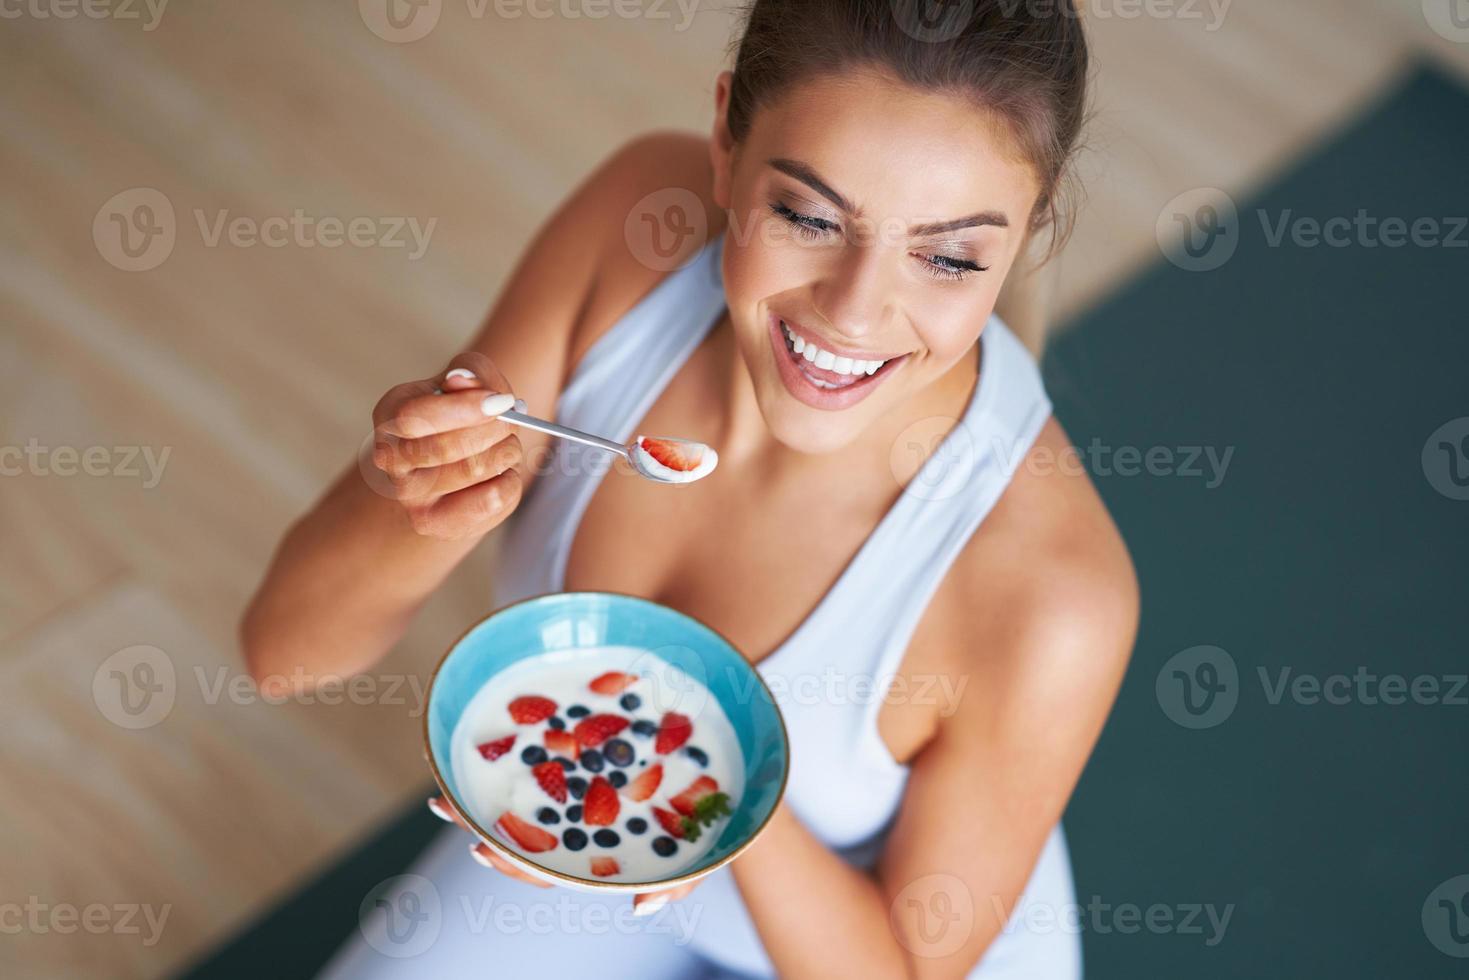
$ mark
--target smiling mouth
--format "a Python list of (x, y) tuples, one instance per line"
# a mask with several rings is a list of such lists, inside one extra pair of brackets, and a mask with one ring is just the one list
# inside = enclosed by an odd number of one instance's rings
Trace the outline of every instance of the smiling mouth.
[(906, 358), (906, 354), (883, 358), (859, 358), (840, 355), (825, 349), (795, 332), (784, 319), (778, 319), (777, 324), (787, 353), (804, 378), (817, 388), (823, 390), (841, 390), (875, 378)]

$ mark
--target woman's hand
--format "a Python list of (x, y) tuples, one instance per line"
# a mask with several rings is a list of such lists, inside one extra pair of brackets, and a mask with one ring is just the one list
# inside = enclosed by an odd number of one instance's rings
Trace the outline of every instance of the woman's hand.
[(501, 523), (513, 512), (521, 497), (523, 479), (514, 467), (524, 458), (520, 440), (507, 423), (495, 417), (515, 404), (508, 382), (487, 356), (473, 352), (457, 355), (442, 376), (396, 385), (385, 394), (373, 410), (374, 442), (369, 480), (375, 491), (398, 502), (416, 533), (441, 540), (461, 540), (480, 537)]
[[(482, 841), (477, 839), (470, 847), (470, 855), (479, 863), (521, 881), (543, 888), (553, 887), (550, 883), (537, 878), (521, 870), (498, 855)], [(685, 897), (696, 887), (697, 881), (660, 891), (634, 894), (634, 913), (638, 915), (651, 914), (671, 901)], [(473, 834), (473, 830), (463, 823), (441, 797), (431, 797), (428, 801), (428, 808), (441, 819), (457, 825)]]

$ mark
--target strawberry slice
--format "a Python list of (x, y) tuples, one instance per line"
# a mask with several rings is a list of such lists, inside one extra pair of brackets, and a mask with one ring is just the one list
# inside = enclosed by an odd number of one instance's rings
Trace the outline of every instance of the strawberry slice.
[(561, 754), (575, 761), (579, 758), (580, 746), (575, 736), (566, 730), (549, 729), (545, 732), (544, 741), (545, 747), (552, 752)]
[(609, 738), (625, 729), (630, 724), (627, 718), (611, 714), (597, 714), (588, 716), (574, 726), (574, 735), (582, 745), (589, 748), (597, 746)]
[(666, 833), (673, 837), (681, 839), (685, 837), (683, 818), (676, 813), (654, 805), (652, 809), (655, 817)]
[(565, 803), (567, 799), (567, 785), (565, 771), (561, 765), (554, 761), (546, 761), (532, 767), (531, 772), (540, 787), (552, 798), (560, 803)]
[(594, 777), (585, 794), (583, 802), (583, 820), (587, 825), (608, 826), (616, 820), (620, 807), (616, 791), (603, 775)]
[(683, 745), (692, 735), (692, 722), (687, 716), (674, 712), (668, 712), (663, 716), (655, 741), (655, 751), (661, 754), (671, 752)]
[(703, 459), (703, 448), (700, 444), (674, 439), (667, 439), (643, 436), (640, 440), (642, 448), (659, 463), (670, 469), (687, 472), (696, 469)]
[(589, 688), (598, 694), (610, 695), (619, 693), (638, 680), (638, 675), (617, 671), (610, 671), (600, 675), (589, 683)]
[(661, 783), (663, 772), (662, 763), (656, 763), (646, 769), (639, 775), (627, 784), (624, 790), (624, 795), (632, 801), (643, 801), (651, 797)]
[(670, 798), (669, 802), (677, 811), (685, 816), (693, 816), (697, 805), (700, 800), (718, 790), (718, 785), (716, 781), (707, 775), (701, 775), (692, 782), (688, 787), (678, 794)]
[(544, 720), (556, 712), (557, 704), (548, 698), (534, 695), (527, 695), (515, 699), (509, 704), (508, 709), (513, 720), (518, 724), (533, 724)]
[(602, 856), (602, 857), (592, 857), (590, 863), (592, 873), (597, 876), (602, 877), (613, 875), (618, 873), (620, 869), (618, 863), (614, 858)]
[(502, 738), (480, 744), (477, 748), (484, 759), (494, 761), (509, 752), (516, 739), (516, 735), (512, 734)]
[(558, 842), (556, 836), (517, 817), (509, 811), (504, 811), (494, 827), (516, 842), (523, 850), (534, 853), (550, 850), (556, 847)]

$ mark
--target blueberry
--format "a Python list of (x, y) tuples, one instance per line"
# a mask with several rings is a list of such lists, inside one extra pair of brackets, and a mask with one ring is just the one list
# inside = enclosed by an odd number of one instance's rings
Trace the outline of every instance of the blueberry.
[(619, 703), (624, 710), (633, 711), (641, 705), (641, 700), (639, 696), (633, 693), (626, 693), (619, 699)]
[(547, 719), (548, 727), (555, 730), (562, 730), (565, 728), (566, 722), (558, 716), (554, 715)]
[(653, 840), (652, 845), (654, 852), (660, 856), (667, 857), (673, 855), (677, 849), (677, 843), (672, 837), (665, 835), (660, 835)]
[(691, 745), (684, 748), (684, 753), (696, 762), (702, 767), (707, 767), (709, 759), (706, 753), (702, 749)]
[(583, 797), (588, 787), (588, 783), (585, 778), (578, 776), (574, 776), (567, 779), (567, 787), (572, 797), (579, 800)]
[(590, 709), (580, 704), (576, 704), (567, 708), (566, 715), (571, 718), (580, 718), (590, 714)]
[(588, 836), (584, 831), (578, 828), (572, 827), (563, 832), (562, 839), (564, 844), (570, 851), (578, 851), (584, 848), (588, 842)]
[(603, 828), (596, 831), (593, 835), (593, 840), (601, 847), (609, 848), (617, 846), (620, 842), (620, 835), (615, 831), (608, 828)]
[(583, 814), (583, 806), (580, 804), (574, 804), (567, 809), (566, 815), (569, 822), (580, 822)]
[(561, 819), (560, 813), (548, 806), (539, 809), (536, 814), (539, 822), (549, 825), (559, 823)]
[(644, 719), (638, 719), (633, 722), (631, 726), (632, 732), (641, 736), (650, 737), (657, 733), (657, 726), (654, 722)]
[(535, 745), (531, 745), (526, 747), (522, 752), (520, 758), (528, 765), (536, 765), (546, 761), (549, 755), (543, 747)]
[(562, 766), (563, 770), (570, 772), (576, 770), (576, 763), (568, 758), (558, 756), (554, 758), (555, 762)]
[(634, 759), (634, 750), (630, 743), (620, 738), (612, 738), (605, 743), (602, 752), (608, 762), (615, 766), (622, 767), (630, 765)]
[(580, 755), (580, 764), (588, 771), (594, 773), (600, 772), (604, 767), (604, 759), (602, 753), (594, 749), (590, 749), (583, 751)]
[(622, 788), (627, 782), (627, 777), (621, 770), (613, 770), (607, 777), (610, 785), (614, 788)]
[(631, 834), (639, 835), (645, 832), (648, 827), (647, 821), (641, 817), (632, 817), (626, 821), (625, 827)]

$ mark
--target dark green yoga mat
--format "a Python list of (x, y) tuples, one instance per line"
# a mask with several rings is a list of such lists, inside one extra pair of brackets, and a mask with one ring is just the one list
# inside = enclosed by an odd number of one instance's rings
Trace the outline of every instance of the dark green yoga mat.
[[(1464, 299), (1469, 233), (1449, 219), (1469, 215), (1469, 93), (1424, 70), (1255, 200), (1238, 202), (1236, 220), (1188, 205), (1181, 216), (1197, 225), (1184, 264), (1221, 266), (1198, 272), (1161, 262), (1056, 339), (1045, 366), (1055, 405), (1131, 546), (1144, 592), (1139, 643), (1118, 704), (1067, 814), (1079, 907), (1024, 912), (1015, 928), (1082, 929), (1089, 978), (1465, 977), (1469, 928), (1469, 872), (1468, 691), (1452, 679), (1469, 671), (1469, 502), (1468, 426), (1433, 436), (1443, 424), (1469, 416), (1469, 344)], [(358, 905), (373, 886), (405, 868), (441, 825), (417, 802), (402, 818), (188, 975), (201, 978), (310, 977), (356, 926)], [(1440, 244), (1389, 247), (1364, 219), (1432, 219)], [(1303, 219), (1349, 218), (1353, 228), (1315, 246)]]
[[(1189, 211), (1196, 266), (1229, 259), (1212, 271), (1189, 271), (1164, 261), (1057, 337), (1045, 365), (1059, 419), (1086, 457), (1135, 558), (1144, 598), (1140, 636), (1118, 705), (1067, 812), (1089, 978), (1466, 977), (1469, 957), (1469, 877), (1434, 891), (1469, 870), (1469, 688), (1462, 685), (1469, 668), (1469, 499), (1469, 486), (1468, 418), (1445, 438), (1434, 431), (1469, 414), (1469, 230), (1469, 92), (1427, 70), (1394, 89), (1378, 107), (1220, 225), (1226, 213)], [(1357, 212), (1371, 219), (1434, 220), (1439, 244), (1422, 224), (1418, 244), (1389, 247)], [(1221, 481), (1212, 481), (1206, 457), (1185, 472), (1182, 446), (1233, 450)], [(1341, 215), (1354, 227), (1314, 246), (1310, 224)], [(1221, 938), (1202, 909), (1184, 931), (1190, 908), (1233, 909)], [(1171, 449), (1150, 467), (1119, 455), (1124, 447)]]

